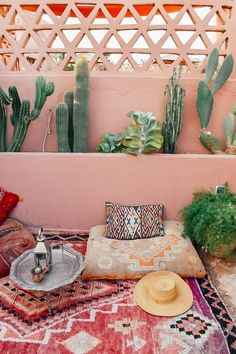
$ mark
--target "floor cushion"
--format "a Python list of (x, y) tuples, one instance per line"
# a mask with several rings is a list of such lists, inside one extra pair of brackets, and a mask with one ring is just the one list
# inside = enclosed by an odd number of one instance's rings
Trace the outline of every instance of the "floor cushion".
[(21, 254), (28, 249), (34, 248), (36, 242), (32, 235), (22, 224), (15, 220), (11, 219), (6, 219), (0, 227), (0, 278), (8, 275), (10, 271), (10, 266), (13, 260)]
[(158, 270), (168, 270), (173, 271), (183, 277), (204, 277), (206, 273), (203, 265), (197, 253), (190, 240), (181, 236), (183, 228), (182, 223), (173, 221), (164, 221), (165, 232), (165, 236), (147, 239), (127, 240), (115, 240), (104, 237), (106, 225), (99, 225), (91, 228), (88, 240), (87, 249), (85, 257), (85, 269), (82, 275), (83, 279), (138, 279), (150, 272)]

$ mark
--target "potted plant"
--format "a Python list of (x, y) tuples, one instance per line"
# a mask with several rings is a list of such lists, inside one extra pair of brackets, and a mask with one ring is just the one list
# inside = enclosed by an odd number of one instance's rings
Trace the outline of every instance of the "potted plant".
[(227, 184), (225, 184), (224, 192), (218, 193), (214, 193), (209, 190), (205, 190), (194, 193), (193, 201), (182, 210), (184, 225), (184, 236), (188, 236), (193, 242), (201, 246), (204, 250), (209, 252), (212, 255), (218, 258), (225, 258), (231, 255), (236, 247), (236, 195), (230, 191)]

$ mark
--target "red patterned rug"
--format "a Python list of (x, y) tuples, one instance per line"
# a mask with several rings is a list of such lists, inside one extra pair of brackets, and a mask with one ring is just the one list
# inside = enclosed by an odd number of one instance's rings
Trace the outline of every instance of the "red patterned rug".
[[(133, 291), (136, 281), (93, 281), (83, 282), (79, 279), (71, 285), (52, 292), (51, 297), (53, 313), (50, 317), (47, 312), (47, 302), (43, 293), (27, 292), (21, 290), (8, 278), (2, 279), (0, 283), (0, 351), (5, 354), (42, 353), (106, 354), (115, 353), (119, 354), (134, 353), (146, 354), (197, 353), (217, 354), (236, 353), (236, 327), (226, 310), (216, 291), (212, 286), (210, 281), (207, 277), (199, 280), (191, 279), (187, 280), (194, 294), (194, 303), (191, 309), (183, 315), (171, 318), (151, 316), (135, 305), (133, 298)], [(75, 246), (79, 251), (84, 252), (86, 245), (85, 241), (80, 240)]]

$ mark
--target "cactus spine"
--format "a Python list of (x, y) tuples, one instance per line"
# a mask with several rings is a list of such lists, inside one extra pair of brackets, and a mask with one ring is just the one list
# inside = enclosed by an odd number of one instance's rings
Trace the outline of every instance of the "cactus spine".
[[(228, 79), (233, 69), (234, 63), (233, 58), (231, 54), (227, 55), (219, 71), (216, 76), (215, 80), (212, 85), (211, 82), (215, 72), (217, 69), (219, 61), (219, 51), (215, 48), (210, 54), (206, 68), (206, 76), (205, 80), (200, 81), (198, 87), (198, 91), (196, 105), (197, 110), (201, 125), (201, 129), (200, 133), (199, 138), (201, 142), (210, 152), (215, 153), (223, 153), (223, 150), (217, 138), (210, 132), (206, 130), (209, 123), (213, 108), (214, 100), (214, 95), (225, 83)], [(224, 124), (225, 136), (227, 135), (226, 142), (228, 146), (228, 144), (230, 137), (228, 136), (229, 132), (230, 121), (228, 118)]]
[(162, 131), (163, 131), (164, 141), (163, 147), (164, 153), (168, 153), (175, 154), (177, 149), (177, 140), (179, 136), (182, 123), (183, 104), (184, 102), (185, 91), (180, 85), (181, 72), (177, 73), (175, 69), (174, 70), (173, 75), (170, 80), (170, 84), (166, 86), (164, 97), (164, 121)]
[(67, 106), (65, 103), (61, 103), (57, 105), (56, 112), (57, 135), (58, 143), (58, 151), (61, 152), (70, 152), (69, 140), (69, 136), (68, 132), (69, 128), (69, 114)]
[[(38, 77), (36, 80), (36, 94), (35, 99), (34, 108), (30, 114), (30, 104), (29, 100), (24, 100), (21, 102), (18, 92), (15, 86), (9, 87), (9, 98), (3, 91), (0, 87), (0, 151), (4, 151), (13, 152), (19, 151), (23, 143), (27, 133), (30, 124), (32, 120), (38, 118), (45, 103), (48, 96), (52, 94), (54, 90), (54, 84), (51, 82), (47, 83), (43, 77)], [(13, 135), (10, 143), (6, 149), (5, 143), (6, 137), (6, 112), (5, 105), (11, 104), (12, 106), (12, 113), (10, 118), (11, 122), (14, 127)]]
[[(78, 60), (75, 65), (75, 73), (76, 87), (74, 91), (66, 91), (64, 95), (64, 102), (67, 106), (68, 110), (68, 129), (64, 129), (64, 133), (69, 136), (64, 140), (68, 140), (70, 149), (67, 151), (80, 152), (87, 152), (87, 140), (88, 118), (88, 112), (89, 90), (89, 75), (88, 62), (86, 58), (82, 56)], [(65, 148), (58, 145), (58, 151)], [(58, 139), (58, 144), (62, 140)]]
[(76, 83), (76, 88), (74, 94), (73, 120), (74, 135), (73, 150), (75, 152), (87, 152), (87, 140), (88, 118), (88, 111), (89, 89), (89, 76), (88, 63), (86, 57), (80, 57), (76, 63), (75, 67)]

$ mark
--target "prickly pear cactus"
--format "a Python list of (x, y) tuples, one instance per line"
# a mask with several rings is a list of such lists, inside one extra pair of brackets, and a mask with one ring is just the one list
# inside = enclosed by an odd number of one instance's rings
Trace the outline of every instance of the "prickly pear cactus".
[[(214, 96), (217, 91), (225, 84), (229, 77), (233, 69), (234, 63), (233, 58), (231, 54), (227, 55), (219, 71), (217, 72), (219, 61), (219, 51), (215, 48), (210, 54), (206, 68), (206, 75), (205, 80), (200, 81), (198, 87), (196, 106), (201, 126), (201, 131), (199, 137), (201, 142), (210, 152), (215, 153), (223, 153), (223, 149), (220, 144), (217, 138), (210, 132), (206, 130), (210, 120), (212, 113), (214, 101)], [(227, 147), (227, 151), (232, 151), (229, 147), (233, 142), (232, 117), (226, 117), (224, 125), (224, 133)], [(215, 79), (212, 83), (212, 80), (216, 71), (217, 73)]]
[(224, 135), (226, 146), (227, 147), (225, 152), (228, 154), (236, 154), (236, 136), (235, 125), (236, 127), (235, 120), (235, 116), (233, 112), (231, 112), (225, 117), (224, 122), (224, 127), (223, 125), (224, 131)]

